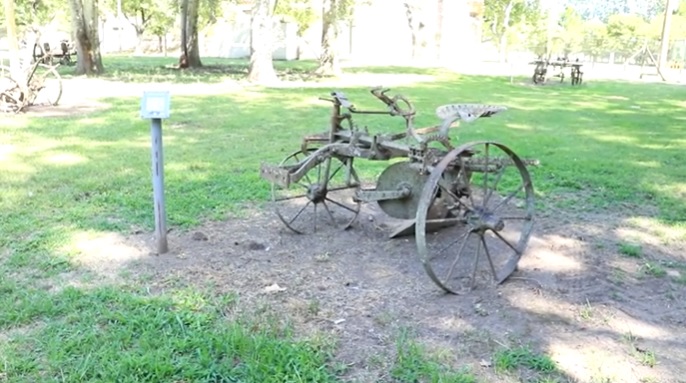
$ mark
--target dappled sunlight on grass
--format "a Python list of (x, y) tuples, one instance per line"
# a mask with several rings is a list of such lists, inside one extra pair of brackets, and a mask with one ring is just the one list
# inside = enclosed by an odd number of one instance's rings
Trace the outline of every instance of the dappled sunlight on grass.
[(505, 125), (509, 128), (510, 128), (518, 130), (530, 131), (534, 129), (531, 125), (525, 124), (511, 123), (509, 123)]
[(595, 131), (582, 131), (579, 133), (590, 136), (594, 139), (599, 141), (608, 142), (614, 142), (628, 144), (632, 144), (638, 142), (638, 139), (639, 138), (625, 135), (609, 134), (602, 134)]
[(663, 166), (663, 164), (657, 161), (651, 160), (647, 160), (649, 161), (633, 161), (634, 164), (639, 167), (650, 168), (659, 168)]
[(68, 166), (73, 165), (87, 161), (88, 159), (83, 156), (76, 154), (72, 153), (60, 152), (55, 153), (46, 153), (39, 158), (39, 162), (40, 161), (47, 165)]
[[(637, 217), (626, 218), (627, 228), (623, 228), (621, 234), (626, 237), (633, 236), (645, 243), (657, 244), (658, 242), (667, 243), (674, 241), (686, 241), (686, 221), (679, 224), (667, 224), (654, 217), (635, 216)], [(686, 254), (683, 254), (684, 261), (686, 261)]]
[(143, 249), (130, 245), (127, 240), (120, 233), (77, 230), (70, 233), (69, 238), (59, 251), (63, 253), (74, 265), (102, 275), (110, 276), (114, 276), (128, 264), (141, 258), (149, 254)]

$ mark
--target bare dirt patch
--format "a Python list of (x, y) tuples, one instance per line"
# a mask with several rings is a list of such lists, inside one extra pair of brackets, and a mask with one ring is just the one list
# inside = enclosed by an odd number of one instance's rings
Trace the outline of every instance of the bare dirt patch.
[[(366, 206), (352, 229), (335, 234), (321, 233), (305, 236), (292, 234), (269, 212), (254, 211), (249, 217), (207, 224), (189, 232), (170, 232), (170, 253), (143, 257), (127, 267), (155, 292), (181, 286), (211, 288), (217, 293), (237, 293), (243, 305), (266, 304), (275, 312), (293, 319), (299, 333), (324, 332), (338, 339), (337, 359), (349, 366), (348, 377), (362, 383), (383, 380), (395, 354), (399, 329), (411, 329), (427, 347), (447, 356), (458, 367), (466, 365), (487, 381), (518, 381), (521, 377), (498, 375), (489, 367), (484, 367), (499, 347), (526, 344), (552, 356), (570, 381), (638, 382), (643, 381), (680, 382), (686, 370), (682, 360), (686, 360), (686, 305), (683, 273), (686, 269), (683, 233), (669, 237), (657, 224), (613, 214), (569, 216), (549, 210), (538, 222), (528, 251), (514, 276), (497, 288), (481, 286), (465, 296), (446, 295), (429, 280), (417, 258), (413, 237), (388, 240), (389, 222), (375, 206)], [(622, 255), (618, 248), (627, 242), (641, 245), (641, 254), (637, 257)], [(147, 243), (148, 250), (154, 248), (149, 234), (131, 236), (130, 243)]]

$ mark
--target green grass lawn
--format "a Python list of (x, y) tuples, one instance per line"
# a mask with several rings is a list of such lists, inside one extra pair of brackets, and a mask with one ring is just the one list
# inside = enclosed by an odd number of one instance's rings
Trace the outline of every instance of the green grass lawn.
[[(258, 319), (254, 314), (230, 315), (231, 309), (242, 304), (235, 296), (217, 296), (211, 291), (176, 291), (154, 296), (137, 285), (50, 289), (40, 288), (57, 275), (73, 269), (68, 248), (75, 233), (109, 231), (152, 230), (149, 125), (138, 117), (139, 99), (109, 99), (110, 108), (86, 115), (51, 119), (26, 116), (2, 120), (0, 127), (0, 327), (0, 381), (172, 381), (319, 382), (336, 381), (339, 370), (331, 361), (335, 339), (299, 339), (280, 318)], [(539, 87), (511, 83), (505, 78), (460, 76), (437, 70), (358, 68), (353, 71), (436, 74), (436, 81), (408, 85), (395, 89), (417, 103), (420, 126), (438, 123), (432, 111), (441, 104), (459, 102), (506, 104), (508, 112), (458, 129), (457, 140), (493, 139), (505, 143), (523, 157), (540, 159), (542, 165), (532, 170), (540, 210), (553, 205), (577, 212), (629, 211), (652, 216), (673, 225), (682, 225), (686, 212), (686, 139), (683, 134), (686, 112), (683, 87), (654, 84), (592, 82), (580, 87), (561, 86)], [(277, 162), (300, 146), (301, 135), (320, 132), (327, 126), (328, 104), (317, 100), (331, 89), (270, 89), (248, 88), (219, 96), (193, 97), (173, 96), (171, 117), (164, 126), (166, 200), (169, 225), (188, 229), (206, 219), (223, 219), (250, 204), (262, 205), (268, 199), (270, 187), (257, 176), (260, 161)], [(174, 63), (174, 58), (143, 59), (105, 58), (109, 78), (130, 81), (214, 82), (245, 69), (246, 62), (206, 59), (215, 69), (187, 74), (163, 67)], [(373, 117), (358, 121), (373, 131), (403, 131), (402, 121), (385, 117)], [(365, 88), (343, 89), (352, 102), (365, 109), (380, 106)], [(307, 63), (276, 63), (280, 74), (307, 73), (314, 65)], [(385, 167), (384, 163), (357, 162), (361, 173), (370, 181)], [(446, 371), (456, 381), (473, 381), (471, 375)], [(405, 376), (395, 366), (394, 376)], [(252, 326), (259, 319), (264, 325)]]

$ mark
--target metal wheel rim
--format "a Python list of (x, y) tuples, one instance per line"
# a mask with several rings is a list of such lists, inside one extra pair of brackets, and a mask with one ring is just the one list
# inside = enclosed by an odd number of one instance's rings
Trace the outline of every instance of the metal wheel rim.
[[(427, 245), (426, 230), (427, 224), (426, 219), (427, 213), (432, 204), (435, 193), (439, 186), (439, 182), (448, 165), (459, 157), (460, 153), (482, 145), (495, 147), (499, 149), (510, 157), (521, 177), (524, 191), (526, 195), (526, 213), (532, 216), (523, 224), (519, 239), (514, 246), (517, 250), (502, 268), (502, 272), (498, 274), (491, 263), (491, 270), (499, 276), (493, 276), (496, 283), (502, 283), (515, 269), (528, 244), (533, 228), (534, 221), (533, 216), (533, 185), (528, 171), (522, 160), (511, 150), (500, 143), (489, 141), (482, 141), (465, 144), (455, 149), (446, 155), (434, 168), (423, 190), (417, 213), (415, 231), (418, 255), (428, 276), (437, 285), (447, 293), (460, 294), (461, 290), (455, 289), (438, 276), (438, 271), (433, 268), (430, 263), (430, 255)], [(466, 242), (472, 234), (465, 228), (466, 236), (464, 240)], [(481, 247), (481, 244), (477, 244), (477, 253)], [(460, 249), (456, 258), (460, 257), (462, 249)], [(490, 262), (490, 253), (486, 255)], [(477, 260), (480, 255), (476, 254)], [(458, 242), (454, 241), (451, 245)], [(484, 245), (486, 249), (489, 247)]]
[(33, 100), (47, 101), (47, 104), (54, 106), (58, 104), (61, 98), (62, 92), (63, 91), (62, 86), (61, 77), (54, 67), (43, 65), (39, 65), (39, 71), (42, 67), (43, 73), (35, 72), (34, 77), (38, 76), (36, 79), (42, 83), (42, 88), (38, 90)]
[[(319, 203), (306, 202), (306, 206), (301, 211), (309, 210), (309, 206), (313, 206), (315, 222), (312, 223), (313, 232), (317, 232), (316, 220), (320, 217), (328, 222), (329, 227), (334, 226), (339, 230), (345, 230), (349, 228), (358, 217), (361, 207), (360, 201), (348, 205), (351, 216), (347, 218), (341, 223), (337, 223), (331, 216), (331, 204), (337, 204), (326, 198), (325, 202)], [(272, 182), (272, 202), (276, 215), (286, 227), (296, 234), (308, 234), (309, 231), (297, 228), (293, 225), (299, 217), (289, 219), (279, 206), (279, 201), (277, 197), (279, 187)], [(302, 149), (292, 153), (282, 160), (280, 164), (282, 166), (288, 163), (289, 160), (294, 159), (299, 155), (306, 157), (317, 149), (315, 148), (307, 148), (304, 154)], [(349, 157), (351, 172), (351, 176), (355, 184), (334, 191), (339, 191), (358, 188), (360, 184), (359, 178), (352, 163), (353, 159)], [(327, 158), (308, 172), (309, 173), (315, 171), (328, 161), (336, 160), (344, 164), (342, 160), (334, 156)], [(322, 208), (317, 211), (315, 206), (322, 205)], [(300, 181), (308, 182), (307, 176)], [(307, 198), (304, 195), (297, 198)], [(331, 225), (332, 221), (334, 221), (334, 225)], [(337, 206), (341, 209), (343, 207)]]

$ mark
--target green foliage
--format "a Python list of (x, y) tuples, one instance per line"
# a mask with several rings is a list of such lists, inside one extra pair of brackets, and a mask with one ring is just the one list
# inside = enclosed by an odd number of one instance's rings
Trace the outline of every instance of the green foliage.
[(13, 381), (50, 381), (47, 377), (59, 377), (59, 381), (164, 382), (197, 382), (201, 381), (224, 382), (263, 382), (279, 383), (291, 381), (334, 382), (336, 378), (327, 366), (331, 343), (315, 339), (295, 340), (289, 329), (272, 316), (267, 318), (226, 316), (237, 302), (234, 294), (220, 296), (184, 289), (157, 296), (119, 286), (103, 287), (91, 290), (68, 287), (56, 294), (9, 279), (0, 281), (0, 303), (4, 308), (0, 313), (0, 330), (6, 331), (21, 325), (30, 325), (7, 342), (0, 342), (0, 376)]
[(609, 17), (607, 25), (607, 33), (609, 44), (609, 48), (617, 52), (626, 58), (627, 57), (637, 52), (645, 40), (645, 33), (648, 26), (644, 19), (637, 15), (625, 14), (617, 14)]
[(307, 29), (311, 27), (318, 18), (318, 14), (312, 6), (310, 0), (278, 0), (275, 11), (275, 15), (290, 18), (298, 24), (297, 34), (301, 36)]
[(582, 52), (594, 58), (596, 58), (608, 51), (610, 42), (605, 24), (599, 21), (592, 21), (584, 23), (584, 32), (581, 46)]
[(515, 348), (503, 349), (496, 352), (493, 357), (493, 363), (496, 371), (511, 371), (521, 367), (527, 368), (538, 372), (547, 373), (552, 373), (557, 371), (557, 365), (549, 356), (536, 353), (526, 346), (520, 346)]
[(621, 243), (618, 245), (618, 249), (620, 253), (621, 254), (628, 257), (639, 258), (642, 256), (642, 249), (640, 245), (633, 244), (629, 243)]
[[(47, 24), (56, 18), (63, 15), (60, 10), (66, 7), (60, 0), (42, 0), (38, 1), (32, 0), (14, 0), (15, 12), (15, 20), (20, 33), (26, 31), (34, 29), (38, 29), (42, 26)], [(0, 5), (0, 27), (5, 28), (5, 7)]]
[(637, 15), (645, 20), (649, 20), (655, 16), (663, 13), (665, 8), (666, 0), (637, 1), (619, 0), (606, 0), (602, 1), (594, 0), (566, 0), (566, 5), (572, 7), (581, 15), (584, 20), (598, 20), (605, 23), (609, 20), (610, 16), (620, 14), (632, 14)]
[[(484, 0), (484, 19), (485, 25), (484, 32), (493, 38), (498, 39), (512, 27), (521, 23), (531, 25), (540, 17), (540, 2), (537, 0)], [(509, 8), (509, 17), (505, 16)], [(506, 17), (509, 20), (505, 22)]]
[(395, 362), (391, 370), (391, 375), (395, 382), (402, 383), (428, 382), (435, 383), (476, 383), (476, 379), (474, 375), (470, 373), (465, 369), (457, 370), (445, 367), (443, 364), (438, 362), (435, 357), (431, 357), (423, 346), (409, 337), (405, 330), (398, 338), (396, 349), (396, 357)]
[[(173, 24), (175, 18), (178, 13), (178, 9), (173, 0), (121, 0), (121, 7), (122, 15), (128, 23), (134, 27), (140, 36), (147, 31), (155, 35), (161, 35), (167, 32)], [(118, 11), (117, 6), (119, 1), (115, 0), (106, 0), (101, 4), (111, 12), (116, 15)]]
[(562, 15), (558, 24), (559, 28), (557, 36), (554, 37), (559, 46), (559, 51), (563, 53), (565, 56), (582, 51), (581, 50), (583, 41), (585, 26), (581, 17), (573, 8), (567, 7)]

